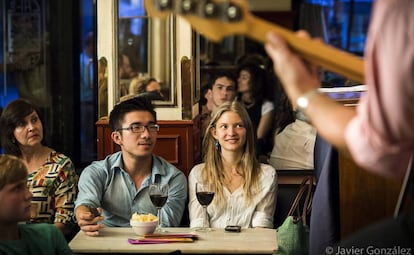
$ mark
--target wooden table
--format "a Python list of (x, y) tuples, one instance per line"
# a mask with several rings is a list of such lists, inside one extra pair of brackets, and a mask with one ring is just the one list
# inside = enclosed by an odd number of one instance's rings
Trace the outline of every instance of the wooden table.
[(92, 237), (85, 235), (81, 230), (69, 244), (75, 254), (92, 253), (152, 253), (167, 253), (178, 250), (186, 254), (274, 254), (278, 249), (276, 229), (244, 229), (239, 233), (225, 232), (224, 229), (219, 229), (206, 233), (195, 232), (189, 228), (166, 228), (171, 233), (191, 233), (199, 235), (199, 239), (189, 243), (144, 244), (134, 245), (128, 243), (128, 238), (136, 239), (140, 237), (133, 232), (132, 228), (112, 228), (108, 227), (100, 230), (100, 236), (96, 237)]

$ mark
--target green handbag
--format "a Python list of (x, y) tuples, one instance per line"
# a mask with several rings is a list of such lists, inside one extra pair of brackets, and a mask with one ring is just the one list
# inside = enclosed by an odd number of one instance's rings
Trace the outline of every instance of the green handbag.
[[(302, 255), (308, 254), (309, 244), (309, 227), (307, 223), (307, 218), (311, 210), (313, 194), (313, 179), (312, 175), (304, 178), (300, 186), (297, 194), (293, 202), (286, 219), (283, 223), (277, 230), (278, 244), (279, 248), (277, 254), (286, 255)], [(302, 210), (300, 209), (303, 198), (304, 200)]]

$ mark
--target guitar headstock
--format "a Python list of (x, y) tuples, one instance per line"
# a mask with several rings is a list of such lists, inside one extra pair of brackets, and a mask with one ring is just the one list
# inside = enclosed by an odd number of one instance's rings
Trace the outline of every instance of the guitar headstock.
[(195, 30), (212, 41), (220, 41), (223, 37), (236, 34), (246, 34), (248, 27), (244, 21), (247, 15), (249, 15), (247, 5), (245, 0), (145, 0), (145, 7), (149, 16), (164, 18), (170, 14), (174, 14), (182, 17), (190, 23)]
[(246, 0), (145, 0), (145, 7), (148, 14), (154, 17), (165, 17), (171, 14), (181, 16), (189, 22), (195, 30), (212, 41), (218, 42), (226, 36), (238, 34), (247, 36), (259, 42), (266, 43), (266, 34), (270, 31), (275, 32), (286, 40), (290, 47), (309, 62), (327, 69), (359, 82), (364, 83), (364, 74), (363, 61), (358, 57), (311, 38), (300, 38), (294, 32), (270, 22), (256, 18), (248, 11)]

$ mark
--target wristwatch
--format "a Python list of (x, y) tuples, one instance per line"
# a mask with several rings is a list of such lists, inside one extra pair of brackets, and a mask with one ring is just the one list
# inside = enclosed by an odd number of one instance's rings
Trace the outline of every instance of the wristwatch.
[(306, 110), (309, 105), (311, 99), (316, 96), (322, 94), (322, 92), (320, 92), (318, 88), (309, 91), (297, 98), (296, 102), (297, 106), (297, 111), (302, 112), (300, 113), (305, 113)]

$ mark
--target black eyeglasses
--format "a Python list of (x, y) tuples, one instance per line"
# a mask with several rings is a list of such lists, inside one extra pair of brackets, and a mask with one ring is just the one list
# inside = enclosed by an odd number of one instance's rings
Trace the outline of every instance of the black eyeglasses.
[(150, 132), (158, 132), (159, 130), (159, 125), (155, 124), (144, 125), (138, 124), (132, 124), (128, 127), (124, 128), (120, 128), (115, 131), (128, 130), (129, 130), (134, 133), (143, 133), (145, 130), (146, 129)]

